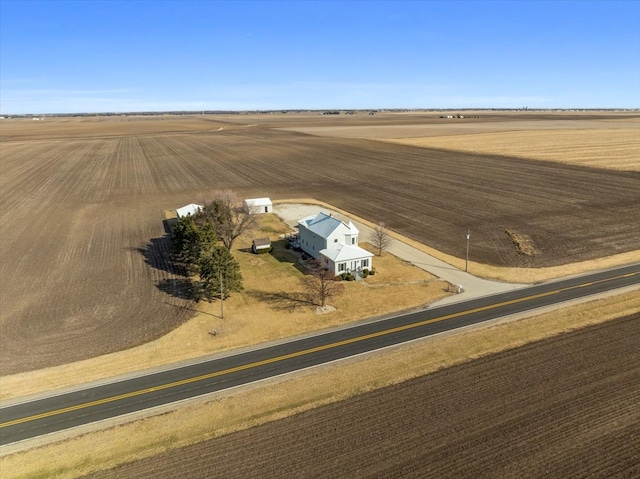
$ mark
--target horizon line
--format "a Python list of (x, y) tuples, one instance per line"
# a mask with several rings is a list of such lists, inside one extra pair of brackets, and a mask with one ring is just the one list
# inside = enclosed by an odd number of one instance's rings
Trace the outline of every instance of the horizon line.
[(11, 117), (37, 117), (78, 116), (95, 116), (172, 115), (184, 115), (191, 114), (195, 115), (218, 114), (281, 113), (327, 112), (336, 114), (347, 113), (365, 112), (369, 113), (390, 112), (441, 112), (464, 111), (515, 111), (526, 112), (531, 111), (535, 112), (546, 111), (615, 111), (636, 112), (640, 111), (639, 107), (603, 107), (599, 108), (585, 107), (545, 108), (534, 108), (524, 107), (518, 108), (496, 107), (466, 107), (464, 108), (345, 108), (322, 108), (318, 109), (294, 108), (259, 109), (219, 110), (206, 109), (202, 110), (156, 110), (122, 111), (71, 112), (45, 113), (0, 113), (0, 117), (4, 119)]

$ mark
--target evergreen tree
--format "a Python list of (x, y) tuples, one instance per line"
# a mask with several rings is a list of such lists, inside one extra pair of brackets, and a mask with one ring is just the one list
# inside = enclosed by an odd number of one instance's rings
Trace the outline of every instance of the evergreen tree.
[(172, 244), (175, 258), (187, 268), (192, 269), (196, 267), (201, 256), (209, 253), (218, 241), (215, 226), (209, 222), (198, 222), (193, 216), (186, 216), (179, 219), (172, 229)]
[(224, 246), (216, 245), (200, 257), (198, 263), (200, 270), (200, 285), (201, 297), (210, 301), (216, 298), (222, 300), (226, 299), (231, 292), (237, 292), (243, 290), (242, 279), (239, 265), (228, 249)]

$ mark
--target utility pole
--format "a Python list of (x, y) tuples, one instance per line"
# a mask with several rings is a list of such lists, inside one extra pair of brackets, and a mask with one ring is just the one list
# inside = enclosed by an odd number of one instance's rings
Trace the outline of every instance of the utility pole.
[(466, 272), (468, 272), (468, 267), (469, 251), (470, 231), (470, 229), (469, 228), (466, 237), (467, 243), (466, 252), (465, 271)]
[(222, 273), (223, 272), (219, 271), (220, 285), (220, 291), (221, 311), (221, 319), (224, 319), (224, 299), (223, 280)]

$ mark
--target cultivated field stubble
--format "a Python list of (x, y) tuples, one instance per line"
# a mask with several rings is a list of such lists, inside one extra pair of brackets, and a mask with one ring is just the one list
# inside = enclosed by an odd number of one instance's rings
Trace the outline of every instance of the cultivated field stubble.
[[(180, 278), (166, 261), (169, 245), (161, 212), (200, 200), (215, 188), (232, 188), (242, 196), (269, 196), (273, 198), (313, 197), (375, 222), (384, 221), (389, 228), (449, 254), (463, 257), (467, 227), (472, 231), (471, 260), (501, 266), (549, 266), (584, 260), (637, 249), (640, 222), (634, 220), (640, 207), (640, 176), (635, 172), (607, 171), (559, 164), (391, 144), (361, 139), (323, 137), (272, 128), (299, 124), (341, 126), (347, 121), (308, 115), (218, 116), (84, 118), (80, 119), (2, 120), (0, 131), (0, 192), (2, 240), (0, 247), (0, 291), (2, 295), (0, 373), (4, 375), (61, 364), (133, 346), (165, 334), (187, 319), (186, 302), (174, 286)], [(416, 115), (353, 116), (350, 125), (396, 125), (429, 123), (434, 119)], [(530, 238), (538, 254), (530, 257), (518, 254), (504, 229), (508, 228)], [(500, 114), (486, 122), (520, 121)], [(554, 120), (553, 116), (527, 117), (528, 122)], [(597, 120), (617, 119), (615, 115), (598, 115)]]
[(640, 471), (640, 411), (637, 406), (640, 393), (640, 315), (634, 314), (441, 370), (434, 373), (263, 425), (164, 453), (92, 475), (94, 479), (125, 477), (146, 478), (167, 478), (187, 475), (192, 478), (354, 478), (498, 477), (505, 478), (538, 477), (637, 477)]

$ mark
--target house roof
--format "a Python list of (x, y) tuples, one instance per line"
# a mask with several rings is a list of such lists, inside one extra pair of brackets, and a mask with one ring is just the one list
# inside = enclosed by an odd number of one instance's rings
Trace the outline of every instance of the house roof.
[(337, 218), (322, 212), (318, 213), (320, 214), (306, 217), (298, 221), (298, 224), (301, 224), (312, 232), (323, 238), (328, 238), (342, 223), (349, 229), (351, 234), (358, 234), (358, 231), (350, 220), (348, 225)]
[(272, 244), (271, 243), (269, 238), (257, 238), (253, 240), (253, 243), (256, 248), (263, 247), (268, 247)]
[(267, 197), (263, 197), (265, 198), (260, 198), (246, 199), (244, 200), (247, 205), (256, 206), (270, 206), (272, 205), (272, 201)]
[(176, 213), (179, 219), (180, 218), (191, 215), (194, 215), (199, 211), (203, 209), (203, 205), (193, 204), (194, 203), (187, 205), (177, 209)]
[(303, 218), (299, 220), (298, 221), (298, 225), (302, 225), (306, 227), (307, 227), (308, 222), (312, 220), (317, 216), (315, 215), (310, 215), (308, 216)]
[(320, 251), (320, 254), (330, 259), (335, 263), (345, 261), (355, 260), (365, 258), (372, 258), (374, 254), (358, 246), (338, 244), (330, 249), (324, 249)]

